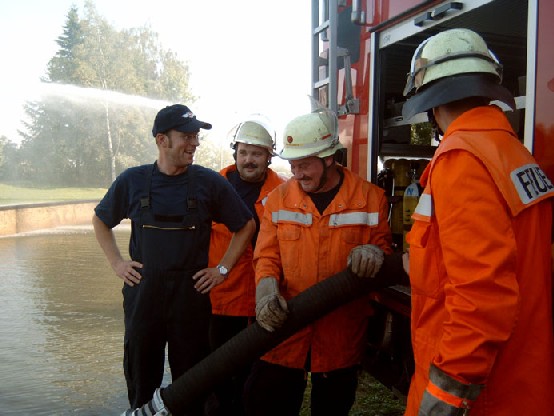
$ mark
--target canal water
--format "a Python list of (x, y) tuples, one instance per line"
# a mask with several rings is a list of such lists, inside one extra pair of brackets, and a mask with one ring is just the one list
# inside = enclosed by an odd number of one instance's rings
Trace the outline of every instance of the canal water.
[[(120, 415), (128, 406), (125, 381), (122, 367), (123, 339), (122, 282), (112, 271), (96, 241), (92, 227), (64, 227), (49, 231), (0, 238), (0, 415)], [(126, 252), (130, 231), (128, 225), (114, 229), (121, 252)], [(167, 366), (164, 381), (169, 379)]]

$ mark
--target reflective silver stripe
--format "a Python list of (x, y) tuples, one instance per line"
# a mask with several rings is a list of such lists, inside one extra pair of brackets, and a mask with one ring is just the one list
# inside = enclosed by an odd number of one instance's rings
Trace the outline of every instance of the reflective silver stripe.
[(377, 225), (379, 220), (379, 212), (348, 212), (350, 213), (334, 214), (330, 215), (329, 226), (334, 227), (348, 225), (365, 225), (370, 226)]
[(281, 210), (272, 213), (272, 222), (275, 224), (283, 221), (297, 223), (304, 225), (312, 225), (312, 214), (304, 214), (294, 211)]
[(431, 195), (426, 193), (423, 193), (420, 197), (418, 204), (416, 207), (415, 212), (417, 214), (428, 217), (431, 217), (433, 213), (433, 203)]
[(268, 196), (265, 196), (261, 201), (262, 206), (266, 206), (265, 205), (268, 199)]
[(429, 380), (440, 389), (449, 394), (460, 398), (464, 398), (473, 401), (477, 399), (484, 385), (478, 384), (465, 384), (451, 377), (433, 364), (431, 364), (429, 371)]
[(552, 194), (554, 191), (554, 186), (537, 164), (528, 164), (518, 168), (511, 172), (510, 176), (513, 183), (521, 200), (525, 204), (527, 204), (546, 194)]

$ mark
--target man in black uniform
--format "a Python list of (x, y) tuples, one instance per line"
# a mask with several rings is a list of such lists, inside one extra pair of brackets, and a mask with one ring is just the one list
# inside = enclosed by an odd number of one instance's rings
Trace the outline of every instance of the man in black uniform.
[[(193, 156), (199, 144), (199, 129), (210, 129), (211, 125), (197, 119), (187, 106), (176, 104), (160, 110), (155, 119), (152, 132), (159, 152), (156, 163), (126, 169), (116, 180), (96, 208), (92, 221), (97, 239), (116, 275), (123, 280), (124, 313), (125, 317), (124, 368), (130, 405), (133, 410), (148, 402), (162, 382), (167, 343), (169, 364), (173, 381), (209, 353), (208, 332), (211, 309), (208, 291), (222, 279), (217, 267), (207, 269), (211, 225), (213, 220), (225, 224), (234, 235), (220, 262), (227, 270), (231, 269), (249, 243), (255, 230), (255, 223), (250, 212), (228, 181), (212, 170), (193, 164)], [(131, 260), (124, 260), (116, 243), (112, 229), (126, 218), (131, 219), (132, 227), (129, 249)], [(203, 399), (199, 398), (198, 402), (186, 415), (203, 415)], [(192, 278), (199, 270), (204, 270), (201, 277)]]

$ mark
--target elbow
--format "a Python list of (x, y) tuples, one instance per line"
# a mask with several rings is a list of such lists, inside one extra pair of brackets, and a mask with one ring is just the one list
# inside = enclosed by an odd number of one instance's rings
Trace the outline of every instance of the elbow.
[(256, 223), (253, 217), (247, 223), (245, 226), (246, 231), (247, 230), (250, 239), (251, 238), (252, 238), (256, 230)]
[(248, 241), (253, 237), (256, 230), (256, 225), (255, 221), (252, 217), (251, 219), (247, 221), (243, 227), (236, 233), (237, 237), (239, 237), (245, 241)]
[(97, 222), (101, 220), (96, 216), (98, 215), (94, 214), (93, 215), (91, 219), (91, 222), (94, 228), (97, 224), (99, 223)]
[(95, 214), (93, 214), (92, 221), (91, 220), (94, 231), (97, 232), (98, 232), (102, 230), (109, 230), (109, 227)]

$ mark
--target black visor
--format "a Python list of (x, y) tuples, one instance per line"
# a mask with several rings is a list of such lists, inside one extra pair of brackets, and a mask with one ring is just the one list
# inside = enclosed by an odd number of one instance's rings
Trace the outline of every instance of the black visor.
[(478, 74), (472, 73), (453, 76), (440, 79), (422, 88), (412, 97), (407, 100), (403, 106), (402, 113), (404, 119), (407, 120), (418, 114), (438, 106), (470, 97), (486, 97), (492, 100), (498, 100), (503, 102), (515, 111), (515, 101), (512, 94), (504, 87), (500, 85), (488, 75), (480, 73)]

